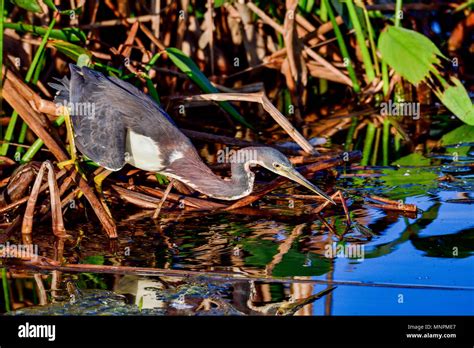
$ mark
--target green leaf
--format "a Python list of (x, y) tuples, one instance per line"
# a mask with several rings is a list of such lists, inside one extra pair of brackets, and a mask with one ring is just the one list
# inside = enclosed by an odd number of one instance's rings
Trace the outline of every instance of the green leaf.
[(474, 142), (474, 126), (463, 125), (445, 134), (441, 139), (441, 143), (443, 146), (450, 145), (457, 145), (455, 144)]
[[(396, 170), (392, 169), (385, 169), (381, 172), (385, 175), (380, 179), (384, 182), (384, 186), (390, 187), (390, 195), (391, 199), (401, 199), (416, 195), (425, 194), (428, 189), (436, 187), (436, 182), (437, 174), (423, 168), (401, 168)], [(430, 159), (426, 158), (418, 153), (414, 153), (401, 158), (396, 161), (392, 162), (392, 165), (421, 167), (430, 165)]]
[[(442, 146), (451, 145), (456, 145), (466, 143), (470, 143), (474, 142), (474, 126), (463, 125), (447, 133), (442, 137), (440, 142)], [(458, 146), (454, 147), (450, 147), (445, 150), (449, 154), (460, 156), (466, 156), (470, 149), (470, 146)]]
[(437, 71), (435, 66), (440, 64), (439, 56), (445, 58), (433, 42), (432, 42), (425, 36), (415, 31), (399, 27), (390, 26), (380, 34), (378, 45), (379, 49), (382, 55), (382, 59), (396, 71), (400, 75), (414, 85), (416, 85), (427, 78), (431, 71)]
[(155, 176), (160, 185), (168, 184), (169, 182), (168, 178), (164, 175), (157, 173), (156, 172)]
[(54, 0), (43, 0), (43, 1), (48, 7), (54, 11), (57, 11), (58, 10), (53, 1)]
[(474, 126), (474, 107), (468, 94), (466, 90), (460, 81), (456, 78), (452, 77), (451, 80), (455, 86), (449, 85), (444, 91), (436, 90), (435, 93), (442, 103), (461, 120), (469, 125)]
[(59, 40), (52, 40), (48, 42), (48, 45), (53, 47), (57, 49), (59, 51), (75, 61), (77, 61), (78, 60), (80, 56), (85, 55), (89, 57), (89, 59), (93, 55), (86, 49), (82, 47), (65, 41)]
[(437, 187), (437, 180), (438, 175), (432, 172), (422, 168), (402, 168), (397, 170), (387, 169), (382, 170), (383, 176), (380, 178), (382, 182), (383, 187), (386, 187), (386, 192), (389, 192), (391, 199), (396, 200), (417, 195), (425, 195), (428, 190)]
[[(61, 29), (53, 29), (51, 32), (50, 37), (56, 39), (62, 40), (75, 43), (82, 42), (86, 42), (87, 37), (83, 31), (77, 28), (65, 28)], [(15, 23), (5, 22), (3, 27), (15, 30), (21, 33), (29, 32), (40, 36), (44, 36), (49, 28), (44, 27), (34, 26), (28, 24), (20, 23)]]
[(393, 162), (392, 161), (392, 165), (407, 166), (429, 166), (430, 164), (430, 159), (426, 158), (422, 155), (418, 153), (414, 153), (409, 155), (408, 155), (397, 160)]
[(453, 250), (457, 250), (456, 258), (466, 258), (473, 255), (474, 245), (474, 228), (468, 228), (453, 234), (451, 231), (443, 234), (437, 234), (434, 236), (421, 236), (418, 234), (412, 234), (410, 240), (416, 249), (424, 251), (426, 256), (436, 257), (453, 258)]
[(245, 263), (247, 266), (258, 267), (265, 267), (269, 263), (270, 263), (273, 257), (278, 251), (278, 245), (270, 240), (250, 239), (242, 241), (242, 248), (250, 255), (245, 258)]
[[(173, 47), (165, 49), (169, 57), (173, 63), (195, 83), (197, 84), (200, 89), (206, 93), (220, 93), (211, 83), (208, 79), (199, 69), (192, 59), (187, 56), (180, 50), (176, 48)], [(230, 103), (226, 102), (219, 102), (219, 105), (235, 119), (249, 128), (253, 128), (234, 108)]]
[(10, 0), (13, 4), (17, 6), (32, 12), (37, 13), (41, 13), (43, 12), (42, 9), (37, 0)]

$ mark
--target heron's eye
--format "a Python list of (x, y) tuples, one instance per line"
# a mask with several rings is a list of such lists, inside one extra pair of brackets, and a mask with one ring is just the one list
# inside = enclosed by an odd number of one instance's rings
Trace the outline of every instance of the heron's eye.
[(279, 163), (275, 162), (274, 161), (273, 165), (275, 169), (280, 169), (282, 167)]

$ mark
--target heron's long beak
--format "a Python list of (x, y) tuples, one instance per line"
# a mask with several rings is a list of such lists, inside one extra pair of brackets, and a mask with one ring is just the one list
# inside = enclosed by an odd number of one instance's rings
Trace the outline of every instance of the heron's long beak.
[(286, 167), (283, 173), (280, 174), (288, 178), (309, 189), (333, 204), (336, 204), (332, 198), (331, 198), (321, 190), (309, 181), (301, 174), (295, 169), (294, 168), (290, 168), (286, 169)]

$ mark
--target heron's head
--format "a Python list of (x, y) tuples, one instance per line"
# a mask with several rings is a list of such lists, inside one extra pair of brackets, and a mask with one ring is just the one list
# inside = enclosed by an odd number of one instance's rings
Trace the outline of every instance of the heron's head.
[(260, 165), (269, 170), (279, 175), (287, 178), (305, 187), (334, 204), (336, 203), (321, 190), (309, 181), (301, 174), (296, 170), (286, 156), (277, 150), (269, 147), (262, 147), (260, 148), (252, 148), (255, 149), (257, 159), (253, 163)]

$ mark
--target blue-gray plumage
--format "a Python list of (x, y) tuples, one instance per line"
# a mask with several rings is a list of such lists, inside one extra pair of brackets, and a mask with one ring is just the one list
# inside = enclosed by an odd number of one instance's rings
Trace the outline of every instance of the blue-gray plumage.
[(100, 73), (86, 67), (80, 68), (70, 63), (71, 79), (65, 77), (50, 85), (58, 91), (54, 102), (69, 106), (77, 149), (100, 165), (112, 171), (117, 171), (127, 163), (143, 170), (157, 172), (178, 180), (198, 191), (211, 197), (227, 200), (238, 199), (251, 193), (254, 182), (254, 175), (249, 166), (258, 165), (301, 184), (333, 203), (332, 199), (297, 172), (286, 157), (278, 151), (269, 147), (250, 147), (238, 150), (230, 160), (232, 175), (231, 179), (225, 180), (214, 174), (203, 162), (191, 142), (176, 126), (170, 117), (148, 96), (132, 85), (114, 77), (107, 77)]

